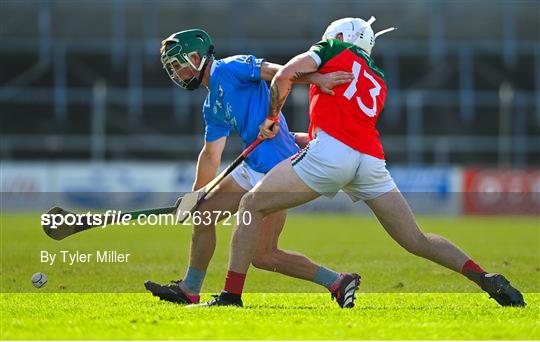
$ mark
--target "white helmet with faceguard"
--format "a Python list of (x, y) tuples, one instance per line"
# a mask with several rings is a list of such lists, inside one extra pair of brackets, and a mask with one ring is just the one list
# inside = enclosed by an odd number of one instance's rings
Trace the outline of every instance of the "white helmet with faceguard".
[(322, 37), (323, 40), (330, 39), (335, 39), (338, 34), (342, 34), (343, 38), (343, 41), (353, 44), (359, 47), (369, 54), (370, 54), (375, 43), (375, 39), (382, 34), (395, 30), (396, 28), (392, 27), (375, 33), (371, 27), (371, 25), (376, 19), (372, 16), (368, 21), (358, 18), (342, 18), (331, 23), (327, 28)]

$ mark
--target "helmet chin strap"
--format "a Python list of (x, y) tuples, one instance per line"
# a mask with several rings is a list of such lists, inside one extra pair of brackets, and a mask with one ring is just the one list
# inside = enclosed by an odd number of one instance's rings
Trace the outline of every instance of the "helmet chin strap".
[(199, 76), (197, 78), (193, 77), (194, 78), (190, 79), (186, 88), (188, 90), (193, 90), (198, 89), (204, 77), (205, 71), (209, 63), (209, 61), (213, 59), (214, 50), (214, 46), (210, 45), (207, 56), (208, 56), (208, 58), (205, 56), (202, 61), (203, 64), (200, 70)]

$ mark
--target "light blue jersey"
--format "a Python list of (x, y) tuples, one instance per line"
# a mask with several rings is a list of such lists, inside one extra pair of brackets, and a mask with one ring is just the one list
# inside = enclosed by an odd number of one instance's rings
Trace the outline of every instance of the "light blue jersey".
[[(228, 136), (231, 131), (235, 131), (248, 146), (256, 139), (259, 132), (259, 126), (266, 118), (269, 107), (269, 89), (265, 81), (261, 80), (260, 71), (263, 60), (250, 55), (238, 55), (214, 61), (211, 67), (209, 86), (209, 92), (204, 103), (203, 112), (206, 125), (205, 140), (209, 142)], [(296, 153), (299, 149), (289, 131), (285, 118), (281, 113), (280, 130), (276, 137), (263, 142), (247, 157), (246, 161), (250, 168), (257, 172), (266, 173), (280, 162)]]

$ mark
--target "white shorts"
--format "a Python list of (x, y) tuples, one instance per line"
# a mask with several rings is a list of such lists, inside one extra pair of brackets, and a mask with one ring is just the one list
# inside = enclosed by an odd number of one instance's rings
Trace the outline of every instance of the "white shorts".
[(252, 189), (266, 174), (258, 172), (250, 168), (246, 162), (242, 162), (238, 167), (234, 169), (231, 175), (236, 182), (245, 190), (248, 191)]
[(357, 151), (332, 137), (321, 130), (315, 139), (311, 141), (307, 147), (291, 159), (294, 171), (304, 183), (317, 193), (332, 198), (341, 189), (348, 194), (353, 201), (373, 199), (394, 189), (396, 186), (386, 167), (385, 161)]

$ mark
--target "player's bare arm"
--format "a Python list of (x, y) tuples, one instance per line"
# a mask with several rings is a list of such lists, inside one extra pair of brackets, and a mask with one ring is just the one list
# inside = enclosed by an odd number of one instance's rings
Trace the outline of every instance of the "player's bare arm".
[[(350, 82), (354, 79), (354, 75), (351, 72), (339, 71), (323, 74), (322, 74), (315, 71), (313, 72), (303, 74), (296, 78), (295, 77), (294, 83), (307, 84), (313, 84), (319, 87), (322, 93), (330, 95), (334, 95), (332, 89), (336, 86)], [(267, 62), (263, 62), (261, 66), (261, 79), (267, 81), (272, 81), (274, 77), (283, 66), (278, 64)]]
[(299, 79), (317, 71), (318, 67), (315, 61), (306, 52), (295, 57), (291, 60), (282, 68), (278, 72), (274, 77), (271, 84), (270, 99), (270, 107), (268, 116), (273, 118), (278, 117), (285, 101), (292, 88), (294, 82)]
[(269, 112), (267, 118), (260, 127), (259, 139), (267, 139), (275, 137), (279, 130), (278, 122), (280, 113), (294, 82), (299, 79), (318, 70), (318, 66), (315, 60), (307, 53), (303, 53), (293, 58), (282, 68), (277, 72), (272, 81), (270, 92), (270, 101)]
[(203, 187), (214, 178), (221, 162), (221, 158), (227, 138), (223, 137), (211, 142), (206, 141), (199, 155), (196, 170), (196, 177), (193, 186), (194, 191), (201, 189)]

